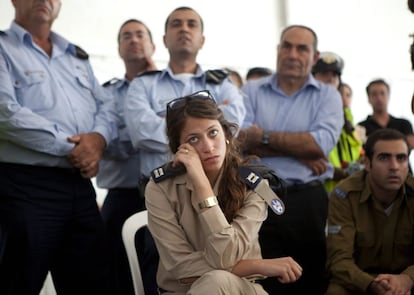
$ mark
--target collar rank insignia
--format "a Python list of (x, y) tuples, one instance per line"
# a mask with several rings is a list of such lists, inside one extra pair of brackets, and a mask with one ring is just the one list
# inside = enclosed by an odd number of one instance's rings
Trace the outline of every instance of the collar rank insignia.
[(172, 167), (172, 162), (170, 162), (153, 170), (152, 169), (151, 175), (155, 183), (157, 183), (169, 178), (171, 178), (185, 173), (186, 171), (185, 166), (183, 165), (179, 165), (176, 167)]

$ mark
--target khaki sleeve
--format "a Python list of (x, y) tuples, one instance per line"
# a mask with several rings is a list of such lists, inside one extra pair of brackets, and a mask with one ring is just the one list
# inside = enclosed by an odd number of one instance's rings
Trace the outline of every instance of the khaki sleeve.
[(218, 206), (209, 209), (201, 213), (201, 218), (202, 230), (207, 233), (207, 239), (205, 253), (207, 259), (213, 268), (220, 269), (230, 269), (242, 259), (249, 258), (261, 258), (258, 242), (258, 233), (262, 223), (267, 218), (267, 203), (256, 193), (250, 190), (246, 197), (243, 205), (231, 223), (227, 223), (221, 210)]
[(355, 263), (353, 258), (355, 234), (356, 232), (352, 209), (348, 196), (344, 195), (339, 196), (333, 191), (330, 197), (328, 216), (328, 225), (327, 248), (328, 259), (327, 264), (332, 281), (350, 290), (364, 292), (373, 279), (371, 275), (361, 270)]
[(401, 273), (404, 274), (405, 274), (409, 276), (414, 283), (414, 265), (412, 265), (408, 267)]

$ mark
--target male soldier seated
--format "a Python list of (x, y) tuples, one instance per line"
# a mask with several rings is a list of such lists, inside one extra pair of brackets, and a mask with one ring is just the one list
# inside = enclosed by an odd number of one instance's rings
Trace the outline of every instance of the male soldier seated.
[(414, 276), (414, 178), (408, 174), (409, 145), (405, 136), (398, 131), (390, 129), (381, 129), (376, 131), (369, 136), (365, 146), (366, 151), (365, 170), (356, 173), (341, 182), (332, 193), (330, 197), (328, 220), (328, 237), (327, 241), (328, 255), (328, 268), (330, 276), (330, 283), (327, 294), (341, 295), (346, 294), (400, 294), (409, 295), (413, 288)]

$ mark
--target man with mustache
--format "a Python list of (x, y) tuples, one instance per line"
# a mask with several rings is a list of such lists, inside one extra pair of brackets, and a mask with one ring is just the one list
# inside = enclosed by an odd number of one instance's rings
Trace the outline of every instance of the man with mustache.
[(329, 206), (327, 247), (328, 251), (328, 266), (330, 277), (330, 283), (327, 294), (331, 295), (360, 294), (398, 294), (409, 295), (413, 288), (414, 274), (414, 179), (408, 172), (408, 164), (410, 151), (409, 144), (405, 135), (394, 129), (379, 129), (370, 135), (365, 145), (365, 171), (357, 172), (341, 182), (331, 194)]
[(90, 179), (97, 174), (101, 157), (106, 147), (117, 135), (115, 126), (117, 121), (111, 96), (105, 93), (95, 77), (85, 52), (52, 30), (52, 25), (60, 12), (61, 0), (11, 0), (15, 10), (15, 18), (8, 30), (0, 32), (0, 223), (8, 234), (3, 259), (0, 264), (0, 294), (31, 295), (39, 294), (48, 272), (51, 272), (57, 294), (108, 294), (109, 265), (106, 250), (105, 230), (96, 201), (96, 194)]
[(294, 283), (282, 285), (272, 278), (266, 279), (263, 284), (266, 291), (271, 294), (323, 294), (325, 286), (324, 279), (326, 256), (325, 231), (328, 200), (323, 184), (326, 179), (333, 177), (333, 168), (326, 158), (328, 154), (337, 143), (343, 124), (343, 114), (341, 97), (334, 88), (314, 79), (310, 73), (319, 56), (317, 48), (317, 36), (313, 30), (304, 26), (294, 25), (283, 29), (277, 51), (277, 72), (271, 76), (245, 83), (243, 90), (245, 94), (246, 119), (238, 137), (246, 153), (260, 156), (263, 163), (272, 168), (287, 183), (286, 212), (280, 216), (269, 213), (267, 220), (263, 223), (260, 233), (260, 244), (264, 258), (291, 256), (303, 267), (302, 277)]

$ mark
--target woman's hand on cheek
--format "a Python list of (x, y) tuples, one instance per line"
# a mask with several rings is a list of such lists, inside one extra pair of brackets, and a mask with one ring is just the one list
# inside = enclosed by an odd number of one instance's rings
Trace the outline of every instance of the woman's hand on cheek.
[(177, 167), (180, 163), (184, 165), (190, 178), (194, 181), (196, 181), (197, 177), (202, 176), (206, 177), (203, 168), (200, 158), (196, 150), (189, 144), (185, 143), (180, 145), (175, 155), (173, 162), (173, 167)]

